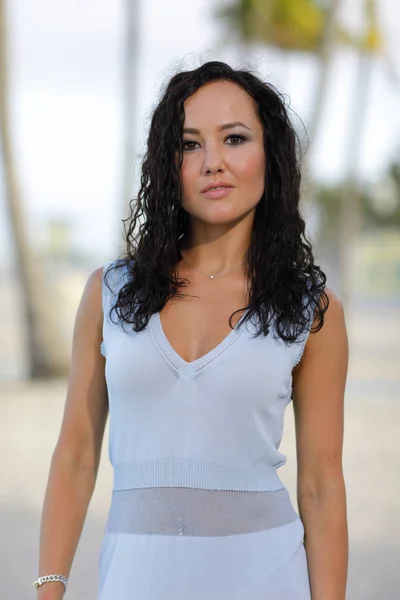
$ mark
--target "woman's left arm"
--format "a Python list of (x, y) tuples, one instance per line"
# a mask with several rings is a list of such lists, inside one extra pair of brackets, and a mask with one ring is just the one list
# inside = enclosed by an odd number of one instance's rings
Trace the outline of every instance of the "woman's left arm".
[(310, 333), (300, 364), (293, 371), (293, 403), (295, 419), (297, 460), (297, 497), (299, 514), (305, 529), (304, 540), (309, 572), (312, 600), (345, 600), (348, 564), (348, 539), (346, 493), (342, 465), (344, 418), (344, 395), (348, 364), (348, 343), (342, 303), (330, 290), (326, 289), (329, 299), (329, 306), (325, 314), (324, 325), (317, 333)]

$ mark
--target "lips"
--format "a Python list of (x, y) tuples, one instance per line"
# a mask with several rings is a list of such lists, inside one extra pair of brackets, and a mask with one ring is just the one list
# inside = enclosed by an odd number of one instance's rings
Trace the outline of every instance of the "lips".
[(230, 188), (234, 187), (230, 184), (223, 181), (219, 181), (217, 182), (208, 184), (208, 185), (204, 187), (201, 191), (201, 193), (205, 193), (209, 191), (210, 190), (218, 188)]
[(235, 187), (229, 186), (219, 186), (217, 187), (212, 187), (207, 190), (208, 191), (203, 192), (203, 196), (210, 199), (218, 199), (223, 198), (233, 191)]

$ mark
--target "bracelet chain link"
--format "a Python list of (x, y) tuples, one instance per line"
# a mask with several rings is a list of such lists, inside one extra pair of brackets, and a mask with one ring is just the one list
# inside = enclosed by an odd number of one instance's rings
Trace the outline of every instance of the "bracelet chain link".
[(66, 592), (68, 584), (68, 578), (65, 576), (57, 574), (51, 574), (53, 575), (48, 575), (39, 577), (38, 579), (33, 582), (33, 584), (36, 588), (37, 589), (44, 584), (48, 582), (53, 582), (58, 581), (64, 584), (64, 593)]

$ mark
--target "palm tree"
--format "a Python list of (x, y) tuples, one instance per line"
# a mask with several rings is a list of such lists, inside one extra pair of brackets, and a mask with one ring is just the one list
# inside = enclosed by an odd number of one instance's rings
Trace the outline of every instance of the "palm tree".
[[(341, 0), (331, 0), (325, 10), (317, 0), (236, 0), (231, 4), (217, 11), (217, 16), (225, 22), (231, 31), (237, 34), (242, 41), (248, 44), (255, 43), (262, 43), (268, 46), (280, 49), (283, 53), (298, 52), (311, 52), (317, 57), (319, 65), (314, 97), (308, 124), (309, 149), (306, 155), (306, 162), (310, 154), (312, 143), (321, 124), (322, 112), (325, 101), (331, 60), (335, 45), (337, 26), (337, 16)], [(310, 187), (311, 182), (308, 176), (308, 162), (304, 163), (303, 169), (306, 183), (304, 196), (312, 196)]]
[(352, 285), (350, 264), (351, 260), (351, 247), (352, 243), (362, 229), (361, 193), (359, 183), (359, 170), (365, 120), (369, 97), (373, 63), (374, 58), (380, 51), (382, 47), (382, 40), (377, 15), (377, 5), (376, 0), (364, 0), (365, 29), (363, 33), (356, 41), (356, 48), (358, 60), (349, 125), (345, 151), (345, 161), (346, 169), (344, 189), (341, 198), (339, 216), (340, 225), (339, 230), (339, 260), (340, 288), (345, 302), (349, 299)]
[[(353, 111), (345, 153), (347, 157), (346, 192), (343, 196), (340, 207), (340, 227), (338, 233), (339, 269), (339, 285), (343, 300), (347, 302), (350, 295), (350, 249), (351, 239), (360, 231), (361, 215), (357, 178), (361, 136), (363, 131), (365, 110), (367, 102), (372, 56), (377, 50), (380, 40), (377, 24), (375, 0), (363, 0), (368, 24), (366, 34), (360, 38), (349, 34), (338, 27), (337, 18), (341, 4), (340, 0), (331, 0), (324, 10), (317, 0), (235, 0), (230, 6), (217, 13), (245, 43), (260, 42), (269, 46), (278, 47), (284, 52), (301, 51), (313, 53), (318, 61), (318, 72), (311, 112), (307, 125), (309, 145), (303, 164), (301, 197), (306, 209), (307, 217), (317, 208), (314, 200), (316, 196), (316, 183), (310, 176), (310, 159), (315, 139), (321, 126), (323, 109), (326, 101), (327, 90), (331, 61), (337, 42), (347, 43), (359, 52), (359, 66), (356, 78)], [(317, 237), (314, 241), (318, 253), (320, 249)], [(310, 220), (306, 219), (307, 227), (310, 228)]]
[(49, 284), (45, 281), (37, 258), (30, 244), (19, 184), (13, 155), (9, 123), (9, 111), (8, 92), (9, 88), (8, 65), (8, 50), (5, 0), (0, 0), (0, 138), (6, 190), (6, 206), (8, 210), (15, 249), (16, 265), (17, 273), (22, 293), (22, 318), (25, 324), (29, 378), (38, 378), (65, 375), (68, 369), (67, 353), (55, 320), (57, 306), (52, 300)]

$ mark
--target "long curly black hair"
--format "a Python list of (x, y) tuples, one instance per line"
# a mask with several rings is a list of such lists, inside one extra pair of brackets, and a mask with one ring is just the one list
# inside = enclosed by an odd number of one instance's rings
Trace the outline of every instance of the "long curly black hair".
[(299, 213), (300, 186), (299, 141), (289, 117), (285, 99), (273, 86), (247, 70), (237, 70), (222, 62), (211, 61), (193, 70), (180, 72), (172, 77), (153, 113), (141, 173), (141, 183), (138, 197), (130, 202), (130, 216), (124, 220), (126, 245), (122, 258), (110, 266), (106, 279), (111, 269), (127, 268), (130, 276), (119, 292), (116, 302), (111, 309), (116, 311), (119, 319), (132, 325), (134, 332), (145, 328), (152, 314), (161, 310), (170, 298), (184, 296), (181, 290), (188, 283), (187, 279), (179, 278), (176, 267), (180, 259), (179, 238), (188, 230), (189, 216), (181, 205), (181, 187), (180, 168), (183, 148), (184, 102), (202, 86), (209, 82), (223, 80), (232, 82), (243, 88), (254, 100), (264, 131), (264, 145), (266, 157), (265, 190), (256, 207), (250, 244), (245, 259), (249, 283), (249, 304), (240, 310), (245, 312), (241, 323), (253, 317), (257, 323), (256, 335), (268, 335), (272, 319), (276, 319), (276, 334), (286, 342), (294, 342), (310, 325), (310, 315), (315, 317), (313, 330), (317, 331), (322, 327), (329, 300), (325, 291), (326, 275), (314, 262), (311, 244), (305, 235), (305, 223)]

